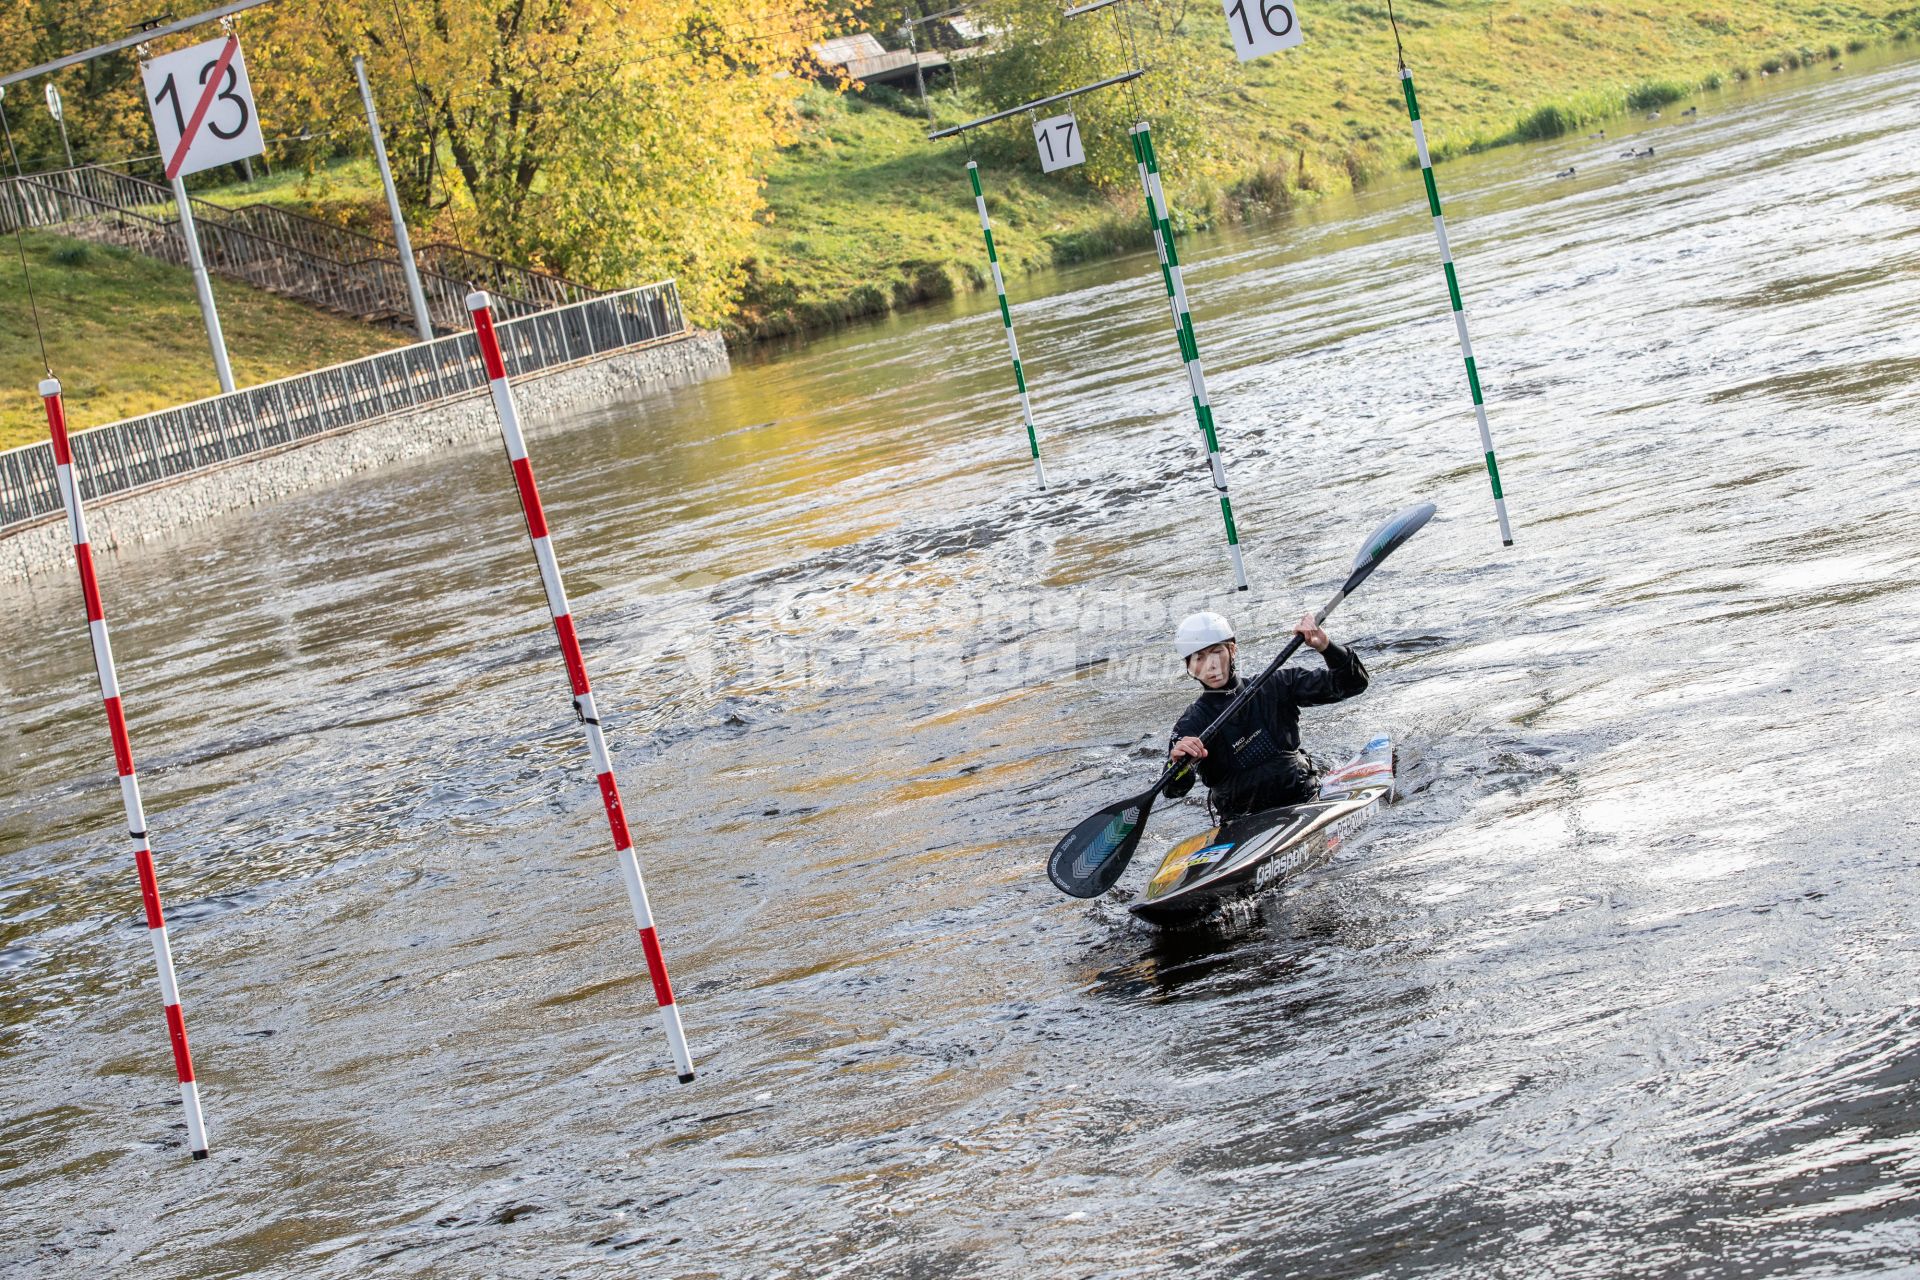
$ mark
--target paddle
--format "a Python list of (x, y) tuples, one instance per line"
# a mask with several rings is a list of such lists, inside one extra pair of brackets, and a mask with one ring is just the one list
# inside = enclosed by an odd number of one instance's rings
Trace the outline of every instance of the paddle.
[[(1169, 763), (1154, 786), (1140, 795), (1114, 803), (1084, 819), (1057, 843), (1049, 859), (1048, 874), (1055, 886), (1072, 897), (1091, 898), (1103, 893), (1115, 883), (1126, 868), (1139, 841), (1152, 806), (1169, 783), (1193, 767), (1191, 762)], [(1420, 503), (1398, 513), (1373, 532), (1353, 561), (1352, 571), (1341, 589), (1314, 616), (1320, 624), (1393, 552), (1429, 521), (1436, 509), (1431, 503)], [(1247, 683), (1199, 737), (1206, 743), (1264, 682), (1283, 667), (1303, 642), (1297, 633), (1257, 678)]]

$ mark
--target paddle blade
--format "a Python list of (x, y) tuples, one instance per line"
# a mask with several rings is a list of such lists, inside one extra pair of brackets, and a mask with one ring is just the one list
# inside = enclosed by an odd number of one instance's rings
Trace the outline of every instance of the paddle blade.
[(1149, 811), (1158, 794), (1159, 789), (1113, 804), (1082, 821), (1056, 844), (1048, 864), (1049, 879), (1064, 893), (1079, 898), (1097, 897), (1111, 887), (1125, 870), (1140, 839)]
[(1404, 543), (1429, 521), (1436, 509), (1432, 503), (1419, 503), (1404, 509), (1380, 525), (1368, 539), (1354, 559), (1353, 571), (1357, 573), (1364, 569), (1371, 569)]

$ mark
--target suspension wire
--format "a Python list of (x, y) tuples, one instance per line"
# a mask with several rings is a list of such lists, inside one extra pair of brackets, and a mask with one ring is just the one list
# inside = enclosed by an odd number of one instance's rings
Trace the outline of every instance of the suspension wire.
[[(951, 94), (957, 106), (961, 101), (960, 60), (949, 54), (947, 63), (951, 85)], [(960, 135), (965, 146), (968, 160), (972, 163), (976, 159), (972, 143), (972, 130), (967, 130)], [(933, 28), (931, 34), (936, 50), (939, 50), (937, 28)], [(933, 118), (929, 115), (929, 124)]]
[(1387, 9), (1391, 31), (1394, 39), (1398, 67), (1403, 72), (1407, 69), (1401, 39), (1393, 6), (1392, 0), (1387, 0)]
[[(1112, 6), (1112, 15), (1117, 37), (1120, 41), (1123, 55), (1131, 54), (1132, 65), (1139, 68), (1145, 65), (1140, 58), (1137, 42), (1133, 37), (1131, 11), (1126, 15), (1124, 28), (1120, 10), (1126, 7), (1124, 1), (1120, 4)], [(1137, 85), (1129, 80), (1127, 89), (1136, 122), (1145, 118), (1140, 105)]]
[[(30, 304), (30, 310), (39, 349), (48, 377), (53, 376), (37, 305), (37, 301), (25, 248), (23, 231), (25, 217), (23, 201), (21, 215), (14, 220), (14, 235), (22, 274)], [(4, 131), (5, 141), (17, 180), (23, 177), (9, 122), (7, 120), (3, 99), (0, 99), (0, 131)]]
[[(932, 120), (932, 109), (925, 94), (925, 68), (920, 64), (914, 22), (905, 19), (905, 10), (903, 6), (902, 13), (903, 21), (908, 43), (908, 50), (914, 59), (916, 83), (919, 93), (921, 112), (924, 118)], [(937, 53), (938, 46), (936, 38), (934, 47)], [(919, 6), (924, 10), (924, 4)]]
[[(438, 162), (438, 145), (432, 142), (434, 108), (419, 74), (411, 39), (407, 34), (397, 0), (389, 0), (394, 29), (406, 56), (409, 77), (430, 143), (429, 147), (427, 187), (430, 195), (434, 178), (438, 173), (445, 193), (449, 222), (458, 248), (467, 249), (461, 230), (456, 196), (450, 180)], [(471, 289), (475, 283), (469, 275), (467, 282)], [(470, 190), (468, 195), (477, 199)]]
[(956, 107), (960, 107), (962, 103), (962, 90), (959, 71), (961, 62), (965, 60), (954, 55), (971, 46), (957, 45), (955, 49), (949, 56), (948, 63), (950, 78), (950, 92)]

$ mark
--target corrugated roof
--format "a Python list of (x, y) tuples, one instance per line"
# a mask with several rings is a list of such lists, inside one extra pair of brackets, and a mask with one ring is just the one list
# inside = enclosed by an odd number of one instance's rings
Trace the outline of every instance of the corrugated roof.
[(870, 34), (860, 34), (830, 38), (813, 47), (814, 54), (824, 66), (844, 66), (848, 63), (883, 58), (887, 52), (877, 38)]

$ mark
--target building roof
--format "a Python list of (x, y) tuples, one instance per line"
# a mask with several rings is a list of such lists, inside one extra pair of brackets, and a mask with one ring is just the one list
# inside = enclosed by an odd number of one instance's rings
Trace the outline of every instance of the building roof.
[(812, 47), (816, 58), (825, 66), (844, 66), (850, 63), (884, 58), (887, 52), (876, 37), (867, 33), (829, 38)]

